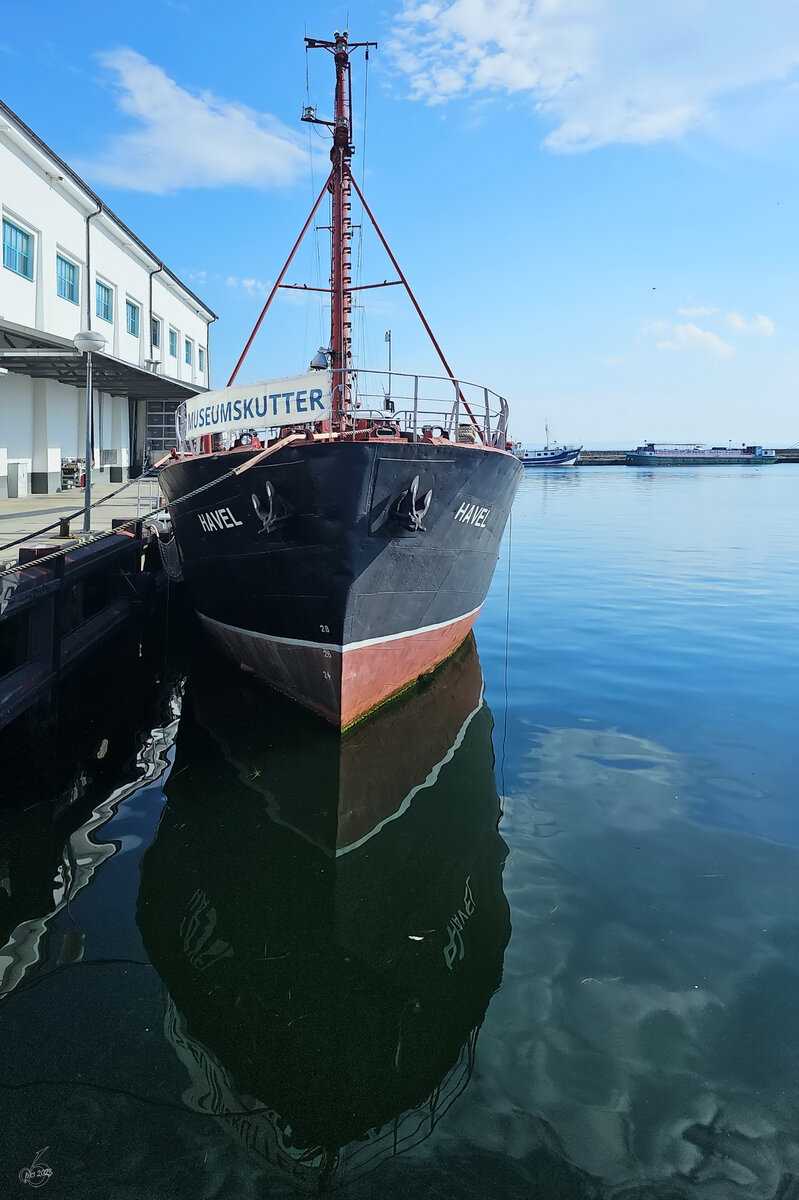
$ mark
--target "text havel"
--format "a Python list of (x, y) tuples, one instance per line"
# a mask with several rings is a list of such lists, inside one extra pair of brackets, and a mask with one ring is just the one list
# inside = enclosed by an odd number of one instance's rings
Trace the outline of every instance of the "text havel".
[(463, 903), (451, 918), (447, 925), (448, 941), (444, 949), (444, 956), (447, 969), (452, 970), (455, 962), (463, 959), (465, 955), (465, 945), (463, 937), (463, 930), (475, 910), (476, 905), (471, 888), (471, 877), (468, 876), (465, 885)]
[(460, 506), (455, 515), (455, 520), (463, 523), (467, 523), (477, 528), (486, 528), (486, 520), (491, 511), (491, 507), (481, 507), (475, 503), (468, 503), (464, 502)]
[(225, 507), (196, 514), (204, 532), (215, 532), (226, 528), (230, 529), (244, 524), (238, 520), (233, 516), (229, 507)]

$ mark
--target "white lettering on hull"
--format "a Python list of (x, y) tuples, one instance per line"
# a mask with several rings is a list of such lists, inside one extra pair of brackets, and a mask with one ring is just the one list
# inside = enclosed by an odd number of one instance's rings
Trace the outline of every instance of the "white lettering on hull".
[(243, 525), (242, 521), (237, 520), (233, 515), (229, 507), (225, 507), (197, 514), (202, 528), (207, 533), (228, 529)]
[(463, 929), (475, 910), (475, 902), (471, 889), (469, 876), (466, 880), (463, 903), (449, 921), (447, 927), (449, 939), (444, 949), (445, 962), (448, 969), (452, 970), (455, 962), (464, 958), (466, 950), (463, 935)]
[(467, 523), (476, 528), (486, 528), (486, 521), (491, 511), (491, 507), (481, 507), (475, 503), (469, 504), (465, 502), (460, 505), (455, 515), (455, 520), (463, 523)]

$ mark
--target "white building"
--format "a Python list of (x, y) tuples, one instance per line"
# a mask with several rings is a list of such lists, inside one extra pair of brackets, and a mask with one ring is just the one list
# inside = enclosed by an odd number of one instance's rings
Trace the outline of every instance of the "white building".
[(0, 211), (2, 218), (3, 261), (0, 270), (0, 496), (54, 492), (62, 483), (62, 463), (84, 459), (86, 443), (86, 358), (74, 349), (73, 339), (78, 330), (91, 329), (107, 339), (103, 353), (92, 353), (94, 391), (92, 439), (94, 472), (108, 470), (109, 482), (122, 482), (162, 456), (175, 443), (174, 410), (179, 402), (209, 387), (209, 326), (216, 316), (103, 203), (101, 199), (1, 101), (0, 106)]

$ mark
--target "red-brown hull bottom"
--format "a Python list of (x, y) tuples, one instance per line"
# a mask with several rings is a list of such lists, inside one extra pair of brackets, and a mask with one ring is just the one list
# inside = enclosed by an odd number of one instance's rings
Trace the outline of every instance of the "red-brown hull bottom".
[(471, 631), (479, 609), (444, 625), (343, 648), (293, 642), (250, 633), (201, 617), (203, 623), (225, 652), (270, 685), (305, 707), (317, 713), (338, 729), (344, 730), (431, 671), (457, 649)]

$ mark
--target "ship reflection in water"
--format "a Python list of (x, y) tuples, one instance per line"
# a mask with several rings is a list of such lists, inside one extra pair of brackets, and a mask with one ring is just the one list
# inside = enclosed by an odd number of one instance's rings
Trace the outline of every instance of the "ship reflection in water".
[(494, 778), (490, 711), (484, 701), (481, 669), (472, 639), (425, 684), (343, 738), (242, 676), (193, 675), (188, 684), (166, 804), (154, 842), (144, 857), (137, 917), (149, 957), (169, 991), (166, 1033), (191, 1078), (185, 1102), (216, 1117), (236, 1139), (305, 1190), (317, 1191), (355, 1177), (424, 1139), (470, 1080), (478, 1032), (500, 980), (511, 925), (501, 877), (507, 848), (497, 830), (500, 809)]

